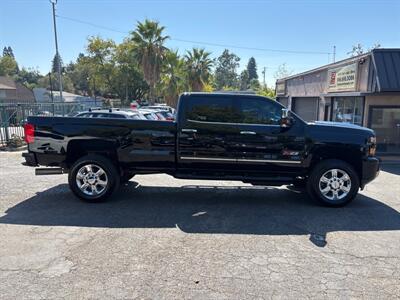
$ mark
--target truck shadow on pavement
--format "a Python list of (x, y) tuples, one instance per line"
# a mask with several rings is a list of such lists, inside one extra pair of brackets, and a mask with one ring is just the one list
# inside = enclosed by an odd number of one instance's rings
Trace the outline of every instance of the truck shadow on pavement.
[(132, 181), (107, 202), (96, 204), (84, 203), (73, 196), (66, 184), (60, 184), (36, 195), (8, 209), (0, 219), (1, 224), (20, 224), (46, 226), (70, 226), (116, 228), (177, 228), (187, 233), (253, 234), (258, 235), (296, 235), (313, 234), (324, 236), (329, 232), (340, 231), (376, 231), (400, 229), (400, 213), (387, 205), (364, 195), (359, 194), (356, 200), (344, 208), (329, 208), (319, 206), (309, 199), (306, 194), (284, 189), (261, 187), (235, 187), (197, 186), (171, 187), (140, 186)]

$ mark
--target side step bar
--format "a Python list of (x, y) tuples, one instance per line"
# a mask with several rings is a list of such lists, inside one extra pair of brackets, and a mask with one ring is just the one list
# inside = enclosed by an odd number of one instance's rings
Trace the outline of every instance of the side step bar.
[(63, 174), (63, 169), (61, 168), (36, 168), (35, 171), (35, 175), (52, 175)]

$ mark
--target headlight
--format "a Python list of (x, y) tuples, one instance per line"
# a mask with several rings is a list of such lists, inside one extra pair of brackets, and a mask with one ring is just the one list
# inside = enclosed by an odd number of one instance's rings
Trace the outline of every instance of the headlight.
[(368, 143), (368, 155), (371, 156), (375, 156), (376, 152), (376, 137), (374, 136), (370, 137), (369, 136)]

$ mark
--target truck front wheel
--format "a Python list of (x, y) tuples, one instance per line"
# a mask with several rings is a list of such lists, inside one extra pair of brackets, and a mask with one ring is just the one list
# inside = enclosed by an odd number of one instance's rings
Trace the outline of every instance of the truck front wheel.
[(358, 192), (360, 183), (357, 173), (351, 165), (341, 160), (330, 159), (321, 162), (315, 166), (310, 175), (307, 184), (307, 190), (310, 196), (324, 205), (335, 207), (340, 207), (345, 205), (352, 201), (356, 196)]
[(114, 165), (105, 157), (98, 155), (88, 155), (81, 158), (73, 164), (70, 170), (68, 179), (70, 188), (75, 195), (81, 199), (88, 202), (100, 202), (105, 200), (118, 188), (120, 181), (120, 177)]

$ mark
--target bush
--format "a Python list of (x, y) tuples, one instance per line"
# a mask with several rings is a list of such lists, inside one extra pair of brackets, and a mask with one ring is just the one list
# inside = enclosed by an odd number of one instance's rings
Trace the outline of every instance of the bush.
[(7, 143), (7, 147), (14, 148), (16, 148), (21, 147), (25, 145), (25, 142), (23, 138), (14, 134), (13, 134), (10, 139)]

